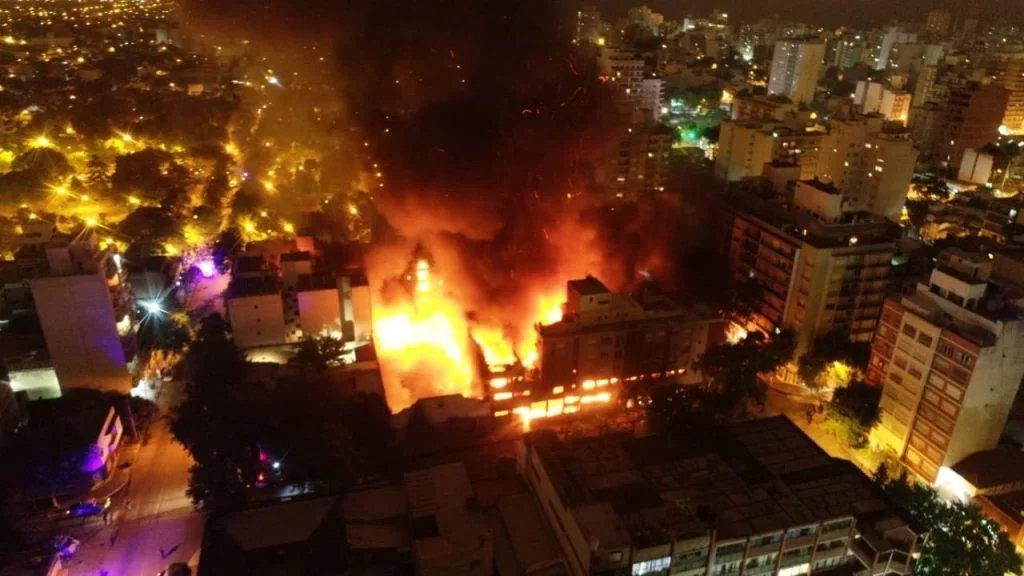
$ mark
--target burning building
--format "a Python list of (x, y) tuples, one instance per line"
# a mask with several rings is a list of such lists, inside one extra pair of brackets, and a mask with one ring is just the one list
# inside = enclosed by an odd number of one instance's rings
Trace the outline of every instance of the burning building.
[(684, 308), (662, 294), (639, 294), (635, 296), (612, 292), (598, 278), (588, 277), (568, 282), (563, 316), (558, 322), (537, 325), (539, 361), (531, 371), (515, 365), (491, 371), (487, 391), (494, 404), (496, 418), (516, 414), (527, 420), (577, 412), (589, 405), (605, 405), (620, 397), (618, 390), (622, 385), (673, 380), (682, 383), (696, 382), (700, 377), (693, 365), (710, 343), (725, 341), (726, 322), (715, 313), (698, 307)]

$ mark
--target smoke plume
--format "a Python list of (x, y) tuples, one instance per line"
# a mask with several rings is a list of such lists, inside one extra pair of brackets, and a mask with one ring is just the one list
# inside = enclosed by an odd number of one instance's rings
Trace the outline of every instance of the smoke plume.
[[(614, 289), (625, 288), (648, 276), (665, 279), (673, 278), (670, 245), (677, 233), (671, 207), (603, 206), (592, 200), (594, 167), (613, 151), (621, 125), (611, 103), (609, 89), (598, 77), (594, 56), (573, 44), (575, 5), (560, 0), (361, 0), (288, 2), (284, 0), (190, 0), (187, 12), (210, 30), (265, 42), (270, 52), (275, 44), (328, 46), (332, 55), (339, 98), (349, 125), (339, 131), (357, 141), (381, 173), (373, 200), (384, 221), (366, 265), (382, 306), (397, 295), (388, 283), (406, 274), (417, 250), (429, 255), (450, 299), (458, 304), (467, 324), (497, 328), (522, 355), (544, 306), (563, 295), (565, 281), (591, 272)], [(409, 398), (447, 391), (438, 385), (439, 374), (418, 368), (398, 377)]]

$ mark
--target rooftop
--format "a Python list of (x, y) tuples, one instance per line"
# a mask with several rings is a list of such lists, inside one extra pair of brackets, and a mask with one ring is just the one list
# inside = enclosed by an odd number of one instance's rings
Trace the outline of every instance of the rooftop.
[(582, 279), (568, 281), (569, 289), (581, 295), (593, 295), (610, 293), (610, 291), (601, 281), (594, 277), (589, 275)]
[(612, 547), (629, 544), (639, 547), (652, 546), (676, 538), (701, 536), (713, 528), (721, 539), (744, 538), (817, 522), (886, 510), (885, 503), (874, 484), (848, 462), (830, 457), (784, 416), (738, 423), (717, 432), (713, 442), (679, 442), (656, 436), (635, 438), (625, 433), (563, 441), (542, 433), (531, 436), (559, 493), (580, 524), (604, 546)]
[(1024, 483), (1024, 452), (1014, 449), (998, 448), (974, 453), (966, 457), (953, 467), (954, 471), (980, 491), (997, 488), (1010, 484), (1019, 483)]
[(767, 199), (750, 192), (741, 191), (730, 194), (728, 209), (745, 220), (759, 222), (790, 238), (794, 242), (805, 243), (820, 249), (851, 247), (866, 249), (876, 246), (893, 244), (900, 238), (901, 232), (899, 225), (882, 217), (866, 212), (847, 212), (836, 222), (824, 222), (809, 214), (793, 209), (790, 205), (774, 199)]
[(231, 282), (227, 291), (226, 297), (230, 299), (273, 294), (281, 292), (280, 280), (274, 276), (255, 276), (253, 277), (234, 277)]

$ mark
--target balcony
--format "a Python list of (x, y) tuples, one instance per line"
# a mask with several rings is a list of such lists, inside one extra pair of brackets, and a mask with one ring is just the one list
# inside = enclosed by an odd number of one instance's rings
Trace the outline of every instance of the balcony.
[(777, 541), (772, 543), (755, 546), (751, 545), (747, 552), (747, 557), (750, 558), (761, 556), (767, 554), (780, 552), (781, 545), (781, 541)]
[(790, 550), (798, 548), (811, 546), (816, 542), (817, 535), (813, 533), (808, 535), (790, 538), (786, 540), (783, 546), (784, 550)]

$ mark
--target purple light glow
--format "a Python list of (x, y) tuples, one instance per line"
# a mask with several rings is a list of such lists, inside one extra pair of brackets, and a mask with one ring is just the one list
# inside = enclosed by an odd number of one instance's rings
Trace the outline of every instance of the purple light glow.
[(204, 259), (198, 262), (197, 266), (201, 274), (205, 278), (212, 278), (216, 273), (216, 265), (212, 259)]

